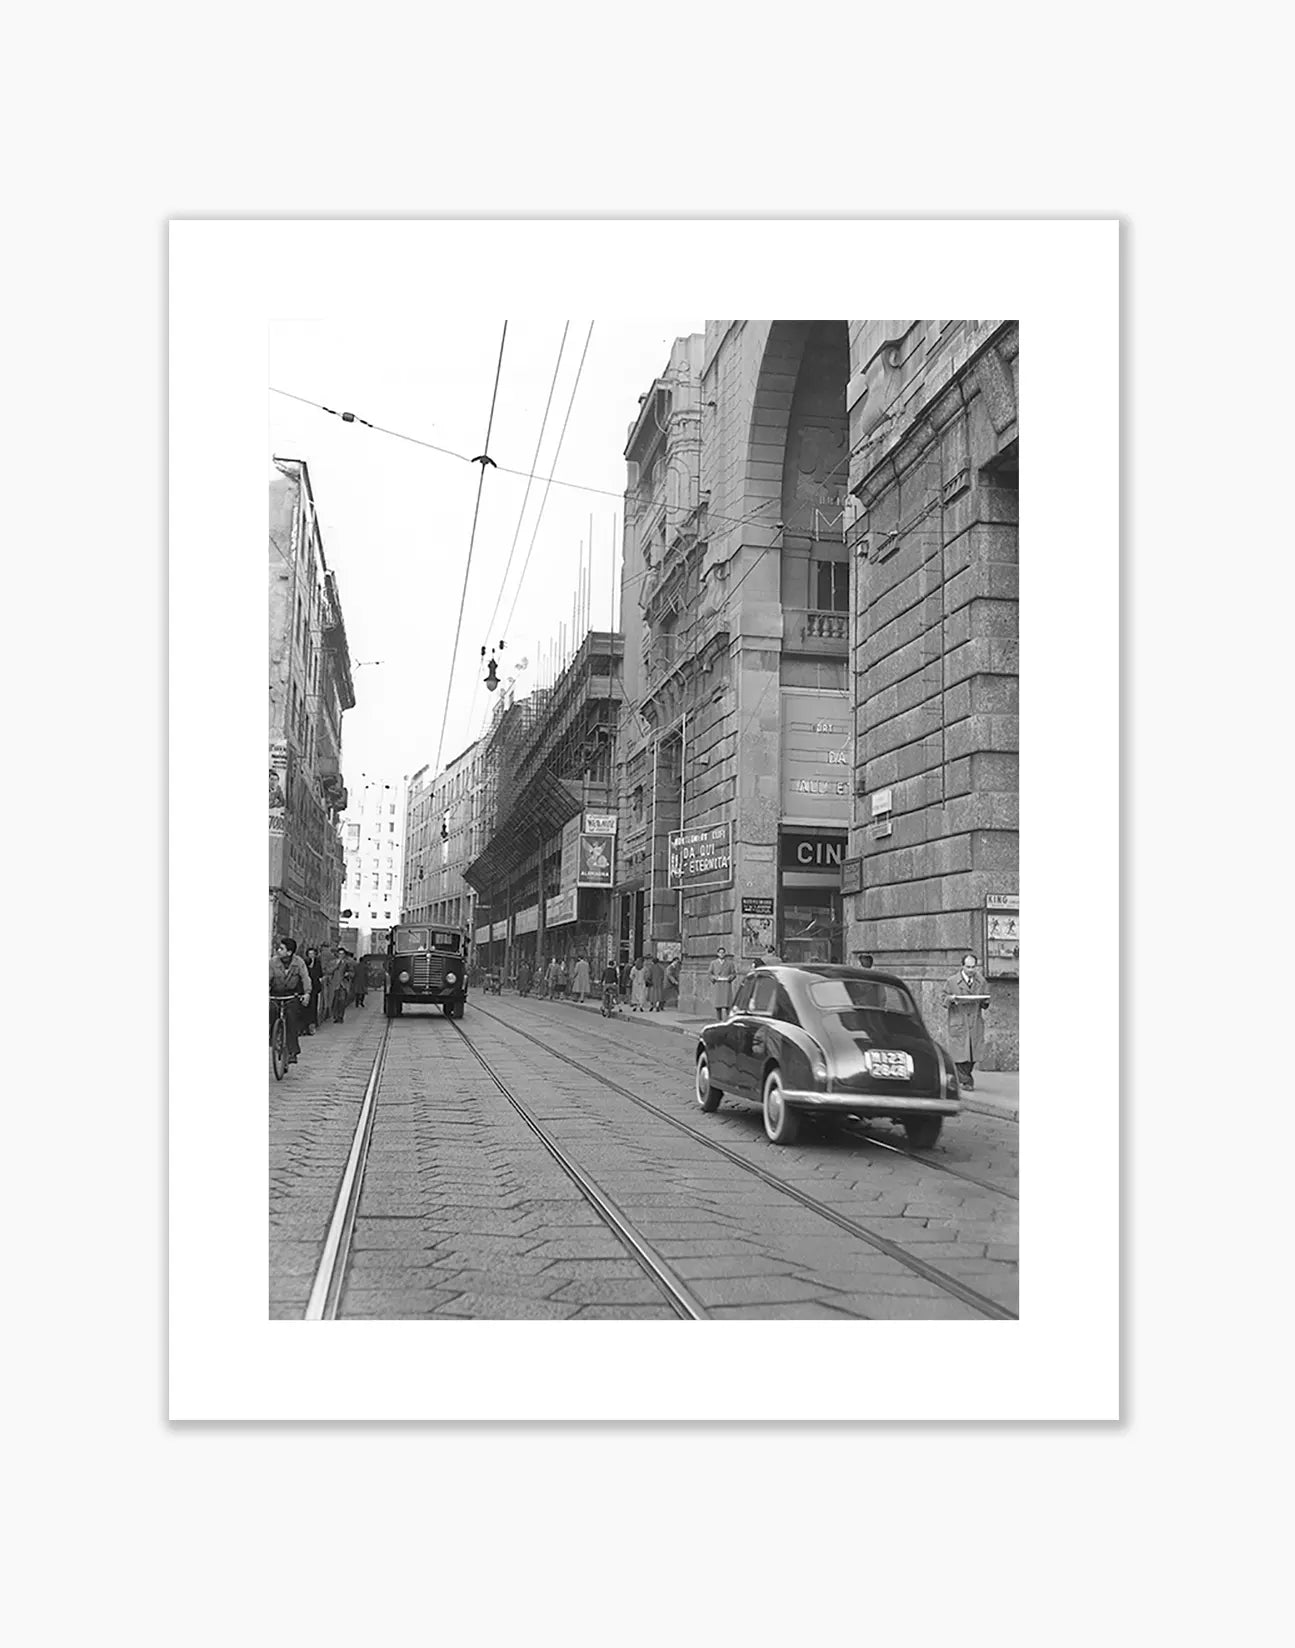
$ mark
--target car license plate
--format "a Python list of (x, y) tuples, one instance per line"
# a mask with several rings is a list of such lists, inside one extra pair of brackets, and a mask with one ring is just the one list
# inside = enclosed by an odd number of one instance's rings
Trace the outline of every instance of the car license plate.
[(911, 1056), (901, 1050), (869, 1049), (864, 1054), (865, 1069), (870, 1076), (886, 1079), (907, 1081), (912, 1079), (913, 1063)]

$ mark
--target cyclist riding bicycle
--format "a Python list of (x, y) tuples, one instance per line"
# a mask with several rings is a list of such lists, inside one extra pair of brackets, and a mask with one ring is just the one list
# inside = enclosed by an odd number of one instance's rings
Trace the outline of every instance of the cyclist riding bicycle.
[(609, 1016), (619, 1011), (620, 974), (615, 962), (610, 960), (606, 964), (601, 978), (602, 1008), (604, 1015)]
[(299, 1050), (298, 1022), (300, 1012), (310, 999), (311, 983), (304, 961), (296, 953), (296, 941), (282, 936), (277, 942), (275, 955), (271, 958), (269, 973), (270, 1010), (269, 1015), (270, 1029), (272, 1034), (278, 1010), (273, 997), (293, 995), (295, 999), (287, 1004), (284, 1013), (287, 1042), (288, 1062), (296, 1062)]

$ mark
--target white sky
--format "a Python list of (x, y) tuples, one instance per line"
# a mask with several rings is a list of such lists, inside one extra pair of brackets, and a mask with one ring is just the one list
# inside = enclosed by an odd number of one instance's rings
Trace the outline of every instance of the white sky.
[[(673, 339), (704, 328), (702, 320), (596, 321), (555, 475), (511, 626), (503, 628), (524, 563), (589, 325), (589, 318), (571, 320), (538, 462), (532, 463), (564, 321), (509, 319), (490, 453), (500, 464), (541, 475), (531, 488), (508, 581), (493, 628), (487, 632), (527, 488), (525, 479), (487, 469), (441, 764), (452, 758), (483, 730), (494, 700), (482, 685), (481, 645), (506, 640), (501, 679), (528, 659), (516, 682), (519, 698), (535, 678), (540, 653), (570, 619), (582, 545), (594, 536), (591, 627), (608, 628), (611, 614), (613, 545), (619, 567), (625, 441), (641, 395), (664, 369)], [(343, 771), (353, 787), (362, 774), (395, 780), (435, 761), (480, 467), (270, 394), (271, 452), (307, 460), (329, 565), (337, 577), (353, 664), (382, 659), (382, 665), (353, 668), (357, 703), (343, 722)], [(503, 320), (377, 313), (362, 328), (306, 319), (276, 322), (270, 338), (270, 385), (467, 455), (482, 453)], [(613, 497), (558, 486), (562, 478), (606, 489)]]

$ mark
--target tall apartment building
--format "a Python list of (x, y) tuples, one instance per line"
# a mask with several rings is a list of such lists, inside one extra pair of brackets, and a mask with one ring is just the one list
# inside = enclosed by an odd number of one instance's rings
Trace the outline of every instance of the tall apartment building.
[(342, 715), (355, 704), (348, 647), (336, 579), (328, 568), (307, 467), (301, 460), (274, 458), (269, 484), (269, 940), (289, 934), (303, 947), (338, 939), (344, 856), (335, 826), (348, 801), (341, 766)]
[(471, 928), (476, 894), (462, 873), (485, 843), (485, 758), (482, 741), (477, 741), (448, 763), (438, 775), (423, 767), (408, 780), (405, 834), (405, 890), (403, 922), (437, 924), (462, 929)]
[(361, 955), (385, 949), (385, 930), (401, 919), (406, 823), (406, 788), (404, 780), (384, 780), (361, 773), (340, 827), (345, 856), (345, 878), (341, 905), (352, 913), (343, 924), (353, 929), (355, 954)]

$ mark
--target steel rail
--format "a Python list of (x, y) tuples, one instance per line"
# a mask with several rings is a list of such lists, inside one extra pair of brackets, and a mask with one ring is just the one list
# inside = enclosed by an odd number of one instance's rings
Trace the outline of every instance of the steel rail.
[(384, 1069), (391, 1022), (386, 1020), (365, 1088), (348, 1158), (340, 1183), (319, 1263), (304, 1316), (306, 1321), (335, 1319), (344, 1282), (373, 1129), (377, 1095)]
[(605, 1074), (582, 1063), (478, 1005), (475, 1011), (616, 1092), (800, 1204), (986, 1316), (1007, 1320), (1017, 1320), (1017, 1313), (840, 1212), (749, 1160), (636, 1093), (609, 1079)]
[(878, 1148), (907, 1158), (995, 1194), (1001, 1195), (1015, 1201), (1019, 1201), (1018, 1193), (933, 1159), (927, 1155), (879, 1138), (866, 1129), (866, 1124), (862, 1127), (848, 1127), (842, 1128), (849, 1136), (871, 1144)]
[(552, 1158), (617, 1235), (662, 1291), (676, 1314), (686, 1319), (701, 1320), (707, 1315), (703, 1305), (686, 1285), (638, 1233), (607, 1195), (561, 1147), (525, 1103), (517, 1098), (494, 1070), (482, 1052), (472, 1041), (458, 1019), (452, 1019), (451, 1023), (487, 1075)]
[[(874, 1145), (880, 1149), (897, 1154), (963, 1180), (989, 1192), (1019, 1201), (1018, 1193), (998, 1184), (985, 1180), (939, 1161), (928, 1155), (877, 1137), (867, 1130), (868, 1124), (866, 1118), (860, 1118), (860, 1126), (841, 1128), (850, 1136)], [(635, 1052), (678, 1075), (675, 1062), (658, 1051), (636, 1047)], [(580, 1027), (591, 1034), (597, 1027), (591, 1025)], [(826, 1121), (833, 1119), (825, 1113), (819, 1120)]]

